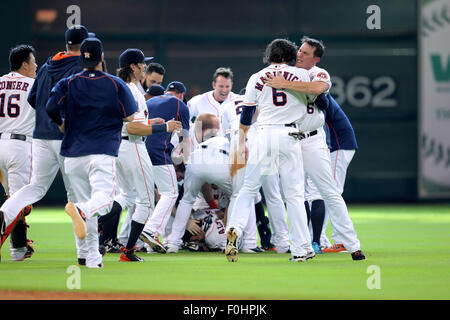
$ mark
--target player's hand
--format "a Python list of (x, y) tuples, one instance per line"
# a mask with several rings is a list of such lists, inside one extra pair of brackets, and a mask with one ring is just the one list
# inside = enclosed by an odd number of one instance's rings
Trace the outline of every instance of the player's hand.
[(265, 84), (273, 88), (277, 89), (281, 89), (285, 87), (287, 79), (286, 81), (281, 75), (275, 76), (268, 74), (266, 78), (264, 78), (265, 82)]
[(198, 223), (201, 221), (193, 219), (189, 219), (186, 228), (186, 230), (194, 236), (199, 235), (204, 231), (198, 226), (197, 222)]
[(232, 162), (230, 168), (230, 173), (232, 179), (235, 175), (236, 175), (237, 171), (245, 167), (247, 162), (248, 156), (248, 149), (245, 145), (239, 145), (233, 152), (230, 158)]
[(58, 126), (59, 130), (63, 133), (65, 132), (65, 122), (64, 120), (62, 124)]
[(181, 131), (182, 127), (182, 125), (180, 121), (177, 121), (173, 119), (171, 120), (170, 120), (166, 123), (167, 125), (167, 132), (177, 132)]
[(164, 119), (157, 117), (159, 118), (154, 118), (150, 119), (150, 123), (153, 124), (162, 124), (166, 121)]

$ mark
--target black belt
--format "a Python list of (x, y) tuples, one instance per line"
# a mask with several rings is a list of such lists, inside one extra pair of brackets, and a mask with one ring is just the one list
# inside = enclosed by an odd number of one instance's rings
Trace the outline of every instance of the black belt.
[(291, 123), (289, 124), (284, 124), (285, 127), (297, 127), (296, 123)]
[[(10, 137), (10, 139), (15, 139), (25, 141), (27, 140), (27, 137), (25, 135), (17, 134), (11, 134)], [(0, 133), (0, 139), (2, 134), (3, 133)]]
[[(129, 137), (127, 136), (122, 136), (122, 140), (129, 140)], [(141, 137), (143, 142), (144, 140), (145, 142), (145, 137)]]
[[(229, 154), (226, 150), (220, 149), (218, 151), (228, 156)], [(206, 145), (201, 145), (202, 148), (205, 149), (209, 146)]]
[(319, 131), (315, 130), (308, 133), (298, 132), (292, 132), (288, 133), (289, 136), (293, 136), (294, 138), (298, 138), (300, 140), (316, 135), (318, 132)]

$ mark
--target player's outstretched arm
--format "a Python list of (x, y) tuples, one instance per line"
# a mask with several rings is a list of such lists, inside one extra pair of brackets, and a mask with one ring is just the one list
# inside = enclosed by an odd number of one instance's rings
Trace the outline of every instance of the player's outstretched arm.
[(286, 80), (283, 76), (275, 76), (269, 75), (265, 80), (265, 84), (273, 88), (278, 89), (284, 89), (296, 91), (305, 94), (318, 95), (325, 92), (329, 89), (329, 85), (325, 82), (319, 81), (310, 82), (294, 81), (290, 81)]
[(177, 130), (181, 130), (182, 126), (180, 121), (171, 120), (167, 122), (162, 124), (154, 124), (148, 125), (138, 121), (134, 121), (126, 124), (127, 133), (140, 136), (146, 136), (154, 133), (165, 132), (172, 132)]

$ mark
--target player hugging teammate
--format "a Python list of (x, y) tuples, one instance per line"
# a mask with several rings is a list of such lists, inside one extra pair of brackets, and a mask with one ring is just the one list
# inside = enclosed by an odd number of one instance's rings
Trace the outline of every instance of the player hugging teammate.
[[(11, 72), (0, 78), (0, 146), (3, 151), (0, 156), (0, 180), (9, 199), (2, 205), (0, 212), (1, 246), (11, 233), (11, 259), (20, 261), (31, 256), (34, 250), (26, 236), (25, 216), (31, 211), (31, 205), (44, 197), (58, 170), (62, 172), (68, 200), (65, 210), (72, 219), (79, 265), (95, 268), (103, 268), (102, 256), (107, 252), (120, 252), (119, 261), (136, 262), (145, 260), (135, 254), (137, 250), (162, 253), (176, 253), (182, 248), (198, 251), (223, 251), (230, 262), (238, 261), (239, 253), (264, 253), (258, 245), (258, 230), (263, 249), (291, 254), (291, 261), (303, 262), (323, 252), (349, 251), (353, 260), (365, 260), (342, 194), (346, 170), (357, 148), (354, 132), (345, 114), (329, 93), (331, 82), (328, 72), (316, 65), (324, 55), (324, 45), (318, 40), (304, 37), (300, 48), (288, 40), (277, 39), (268, 44), (263, 59), (267, 66), (250, 77), (244, 92), (239, 95), (232, 92), (233, 72), (227, 67), (219, 67), (213, 75), (212, 90), (194, 97), (186, 103), (187, 87), (179, 81), (172, 81), (165, 87), (161, 86), (166, 68), (145, 57), (141, 49), (127, 49), (120, 55), (118, 77), (105, 72), (103, 44), (82, 26), (73, 26), (66, 31), (66, 50), (50, 57), (37, 74), (33, 47), (22, 45), (10, 51)], [(324, 233), (329, 216), (334, 230), (332, 247)], [(122, 211), (128, 209), (126, 217), (117, 241), (118, 227)], [(265, 217), (262, 190), (269, 219)]]

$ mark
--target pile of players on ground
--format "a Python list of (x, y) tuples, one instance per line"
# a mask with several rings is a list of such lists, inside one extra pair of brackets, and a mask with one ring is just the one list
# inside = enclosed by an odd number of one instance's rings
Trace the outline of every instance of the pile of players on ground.
[[(329, 93), (332, 84), (328, 72), (316, 66), (324, 54), (323, 42), (303, 37), (300, 48), (285, 39), (276, 39), (267, 46), (264, 61), (270, 65), (251, 77), (246, 88), (238, 94), (232, 93), (233, 73), (229, 68), (220, 67), (213, 74), (211, 91), (201, 94), (193, 89), (188, 93), (185, 84), (173, 80), (165, 88), (161, 86), (166, 68), (144, 55), (140, 49), (127, 49), (119, 57), (118, 79), (107, 74), (102, 42), (82, 26), (74, 26), (66, 31), (66, 51), (50, 57), (37, 73), (32, 46), (20, 46), (10, 52), (11, 72), (0, 79), (0, 98), (4, 93), (10, 104), (15, 94), (23, 112), (0, 118), (1, 150), (7, 149), (27, 155), (19, 165), (21, 180), (12, 181), (14, 174), (8, 171), (6, 152), (0, 159), (1, 180), (9, 199), (1, 206), (2, 243), (11, 232), (11, 258), (18, 261), (31, 257), (34, 251), (31, 241), (26, 238), (25, 216), (30, 213), (32, 204), (40, 200), (47, 192), (58, 170), (62, 173), (68, 196), (66, 211), (73, 220), (79, 264), (94, 268), (103, 267), (101, 256), (110, 253), (120, 253), (119, 261), (144, 261), (136, 252), (155, 253), (177, 253), (180, 249), (194, 251), (224, 251), (229, 261), (237, 261), (238, 252), (260, 254), (267, 250), (292, 254), (291, 261), (304, 261), (324, 252), (349, 251), (355, 261), (365, 259), (342, 196), (347, 168), (357, 148), (354, 131), (347, 117)], [(69, 140), (59, 108), (66, 98), (61, 83), (70, 75), (66, 83), (83, 76), (98, 81), (106, 77), (119, 84), (124, 81), (138, 108), (133, 118), (123, 124), (119, 151), (109, 177), (114, 188), (110, 193), (111, 199), (89, 199), (95, 197), (94, 186), (82, 186), (78, 165), (71, 161), (73, 150), (64, 146), (64, 139)], [(332, 221), (334, 246), (330, 243), (324, 233), (330, 216)], [(19, 80), (27, 84), (28, 90), (11, 83)], [(126, 216), (119, 231), (119, 222), (123, 211)], [(94, 179), (88, 171), (85, 180)]]

